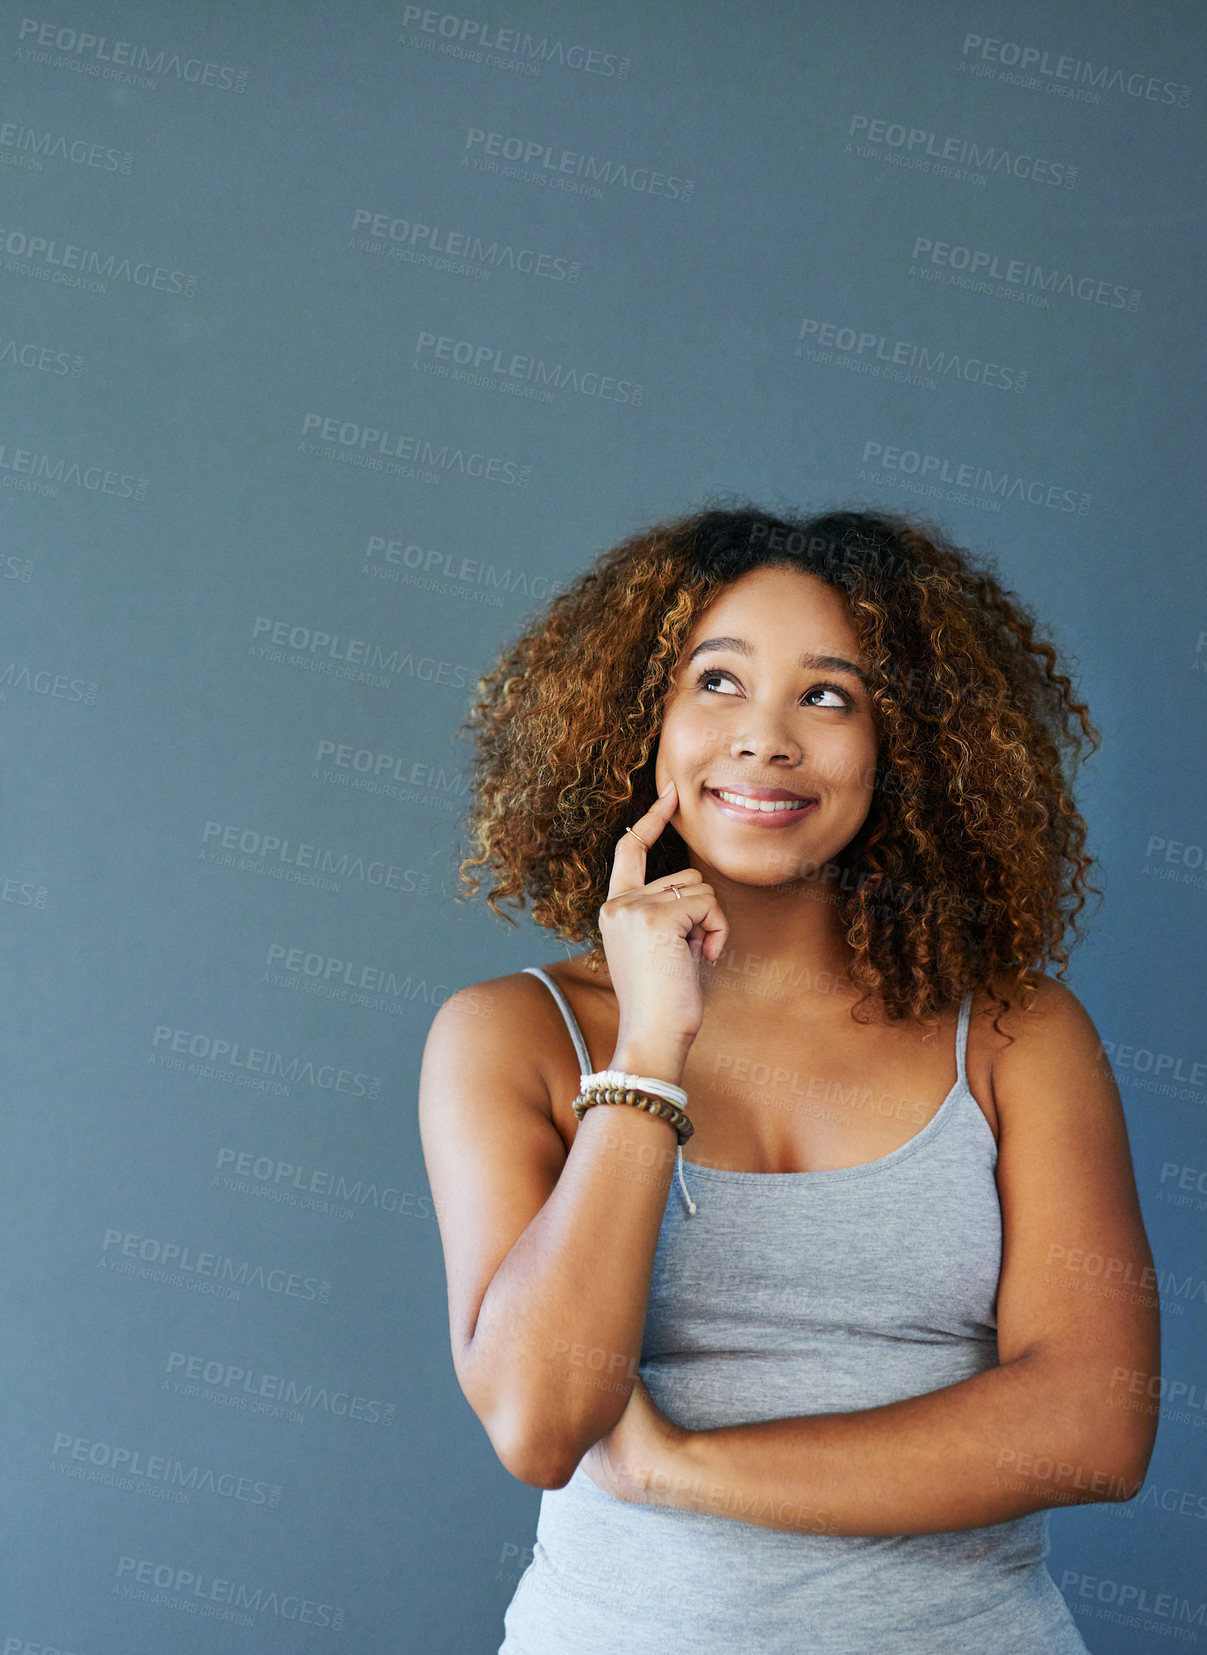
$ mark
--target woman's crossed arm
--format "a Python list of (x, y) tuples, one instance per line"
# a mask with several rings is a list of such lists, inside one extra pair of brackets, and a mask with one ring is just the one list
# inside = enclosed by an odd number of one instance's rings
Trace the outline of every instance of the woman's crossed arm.
[(639, 1379), (621, 1420), (582, 1459), (587, 1475), (618, 1498), (667, 1505), (789, 1531), (851, 1535), (939, 1532), (994, 1524), (1060, 1504), (1129, 1499), (1142, 1485), (1156, 1435), (1156, 1406), (1150, 1400), (1160, 1361), (1157, 1276), (1143, 1225), (1119, 1094), (1094, 1026), (1078, 999), (1057, 980), (1043, 978), (1031, 1010), (1010, 1020), (1016, 1041), (995, 1056), (992, 1082), (1000, 1131), (997, 1176), (1003, 1223), (1003, 1257), (998, 1296), (998, 1366), (933, 1392), (856, 1412), (818, 1414), (697, 1431), (683, 1430), (657, 1409)]

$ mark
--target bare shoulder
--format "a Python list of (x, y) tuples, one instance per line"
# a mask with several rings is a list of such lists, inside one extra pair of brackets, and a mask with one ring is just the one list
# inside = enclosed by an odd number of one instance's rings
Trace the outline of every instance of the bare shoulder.
[(1028, 994), (1020, 996), (1015, 981), (1000, 976), (993, 984), (996, 993), (1011, 1002), (1004, 1012), (987, 991), (977, 994), (975, 1005), (979, 1040), (989, 1060), (994, 1101), (1000, 1115), (1009, 1110), (1023, 1111), (1062, 1090), (1077, 1090), (1088, 1102), (1096, 1093), (1102, 1100), (1117, 1099), (1117, 1091), (1095, 1022), (1078, 996), (1059, 978), (1040, 972)]
[(542, 995), (546, 1001), (551, 998), (546, 988), (528, 972), (522, 970), (463, 986), (446, 998), (432, 1023), (433, 1030), (439, 1023), (453, 1022), (457, 1028), (463, 1027), (457, 1019), (476, 1019), (480, 1027), (501, 1038), (503, 1043), (522, 1047), (525, 1025), (538, 1018)]
[[(484, 1079), (491, 1096), (537, 1109), (548, 1119), (553, 1120), (553, 1097), (565, 1091), (568, 1081), (577, 1090), (578, 1060), (560, 1007), (548, 985), (529, 971), (522, 970), (463, 986), (444, 1001), (430, 1025), (423, 1053), (420, 1093), (420, 1124), (443, 1117), (456, 1095), (477, 1090)], [(576, 957), (540, 967), (555, 983), (576, 1017), (593, 1029), (599, 1014), (598, 1001), (610, 992)], [(606, 1036), (596, 1035), (597, 1044), (606, 1045)]]
[[(1088, 1016), (1080, 1000), (1064, 982), (1049, 973), (1032, 973), (1032, 986), (1026, 995), (1020, 995), (1015, 978), (1000, 972), (991, 982), (992, 991), (1002, 999), (1008, 999), (1011, 1003), (998, 1020), (1000, 1028), (1017, 1037), (1031, 1037), (1038, 1028), (1048, 1028), (1065, 1020)], [(992, 1022), (994, 1013), (1001, 1009), (988, 990), (980, 990), (975, 997), (975, 1010)]]
[(419, 1080), (418, 1119), (425, 1163), (445, 1253), (454, 1362), (461, 1364), (471, 1341), (482, 1299), (504, 1256), (547, 1200), (564, 1166), (567, 1152), (553, 1120), (545, 1063), (554, 1036), (548, 1017), (561, 1018), (547, 987), (529, 973), (518, 972), (468, 985), (447, 998), (433, 1020), (425, 1044)]
[(446, 998), (431, 1023), (425, 1045), (425, 1061), (441, 1065), (456, 1052), (480, 1061), (493, 1061), (510, 1076), (536, 1078), (547, 1103), (545, 1055), (563, 1020), (548, 988), (530, 973), (522, 970), (464, 986)]
[[(1070, 987), (1044, 970), (1034, 976), (1027, 995), (1019, 995), (1017, 981), (1000, 974), (992, 983), (992, 991), (978, 990), (972, 1008), (981, 1039), (992, 1052), (995, 1070), (1005, 1054), (1021, 1048), (1033, 1051), (1071, 1039), (1099, 1038), (1093, 1020)], [(1011, 1003), (1003, 1010), (1000, 1000), (1007, 1000)]]

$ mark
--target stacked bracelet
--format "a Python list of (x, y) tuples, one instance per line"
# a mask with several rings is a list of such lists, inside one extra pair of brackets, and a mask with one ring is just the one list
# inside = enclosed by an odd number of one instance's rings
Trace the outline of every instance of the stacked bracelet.
[(688, 1096), (682, 1087), (659, 1079), (612, 1069), (580, 1074), (580, 1089), (585, 1092), (600, 1087), (638, 1088), (673, 1103), (681, 1109), (685, 1109)]
[(616, 1071), (601, 1071), (593, 1074), (579, 1076), (582, 1089), (571, 1105), (580, 1123), (587, 1109), (596, 1104), (623, 1104), (632, 1105), (666, 1120), (675, 1128), (680, 1146), (690, 1138), (695, 1128), (677, 1099), (686, 1102), (686, 1092), (672, 1084)]

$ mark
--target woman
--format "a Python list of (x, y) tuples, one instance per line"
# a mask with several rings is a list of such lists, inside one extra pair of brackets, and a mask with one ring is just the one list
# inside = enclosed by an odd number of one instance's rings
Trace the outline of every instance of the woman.
[[(496, 870), (488, 900), (532, 898), (535, 920), (587, 952), (461, 990), (435, 1017), (424, 1054), (419, 1124), (446, 1257), (453, 1356), (459, 1382), (507, 1470), (544, 1491), (533, 1557), (506, 1612), (500, 1655), (643, 1655), (674, 1650), (917, 1655), (1058, 1655), (1086, 1649), (1045, 1565), (1047, 1507), (1132, 1497), (1149, 1461), (1156, 1422), (1127, 1410), (1118, 1376), (1158, 1372), (1156, 1295), (1103, 1284), (1154, 1280), (1118, 1094), (1089, 1015), (1046, 970), (1093, 886), (1068, 772), (1097, 734), (1029, 614), (973, 557), (909, 515), (838, 512), (801, 520), (737, 505), (657, 525), (601, 556), (498, 661), (468, 722), (479, 733), (472, 855), (460, 864)], [(628, 1097), (603, 1090), (619, 1071)]]

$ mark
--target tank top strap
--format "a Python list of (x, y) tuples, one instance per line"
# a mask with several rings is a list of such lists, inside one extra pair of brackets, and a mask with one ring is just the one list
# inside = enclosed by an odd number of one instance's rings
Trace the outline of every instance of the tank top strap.
[(573, 1042), (580, 1065), (580, 1072), (586, 1074), (592, 1071), (590, 1056), (581, 1029), (563, 992), (551, 976), (542, 967), (526, 966), (522, 971), (535, 975), (543, 981), (549, 989), (558, 1005)]
[(963, 997), (960, 1007), (956, 1038), (957, 1084), (967, 1090), (966, 1055), (973, 995), (970, 989)]
[[(544, 982), (555, 998), (574, 1044), (580, 1065), (580, 1074), (585, 1075), (592, 1072), (591, 1061), (583, 1034), (565, 995), (550, 975), (542, 967), (529, 966), (521, 969), (537, 977)], [(677, 1175), (689, 1213), (694, 1214), (698, 1208), (692, 1200), (684, 1178), (682, 1148), (680, 1144), (677, 1153)]]

